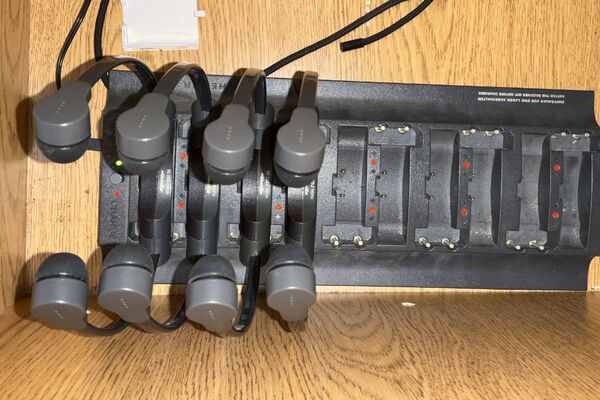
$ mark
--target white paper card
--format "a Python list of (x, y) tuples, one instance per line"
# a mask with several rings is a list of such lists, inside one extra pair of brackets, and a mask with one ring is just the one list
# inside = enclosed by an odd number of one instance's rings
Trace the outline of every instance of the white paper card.
[(165, 49), (198, 49), (199, 45), (198, 17), (204, 16), (203, 11), (198, 11), (197, 0), (121, 0), (123, 13), (122, 39), (124, 51), (144, 50), (152, 49), (156, 50)]

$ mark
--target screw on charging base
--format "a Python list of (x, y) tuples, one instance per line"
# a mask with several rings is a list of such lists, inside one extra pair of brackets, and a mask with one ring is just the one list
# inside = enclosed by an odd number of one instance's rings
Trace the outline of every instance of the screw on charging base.
[(380, 133), (386, 130), (386, 126), (384, 124), (380, 124), (375, 127), (375, 131), (378, 133)]
[(506, 241), (506, 245), (507, 247), (515, 250), (516, 251), (520, 251), (522, 250), (522, 246), (519, 244), (510, 239)]
[(419, 244), (427, 249), (431, 249), (432, 248), (432, 244), (430, 243), (426, 237), (420, 237), (418, 240), (418, 242)]
[(536, 249), (540, 251), (545, 251), (545, 246), (541, 244), (534, 240), (533, 240), (529, 242), (529, 246)]
[(447, 238), (443, 238), (441, 242), (442, 244), (451, 250), (455, 250), (456, 248), (456, 247), (455, 243), (454, 243)]
[(338, 236), (336, 235), (331, 235), (329, 239), (329, 241), (331, 245), (333, 248), (337, 248), (341, 247), (341, 242)]
[(357, 235), (357, 236), (354, 237), (353, 240), (354, 245), (358, 248), (363, 248), (365, 245), (364, 241), (362, 237)]

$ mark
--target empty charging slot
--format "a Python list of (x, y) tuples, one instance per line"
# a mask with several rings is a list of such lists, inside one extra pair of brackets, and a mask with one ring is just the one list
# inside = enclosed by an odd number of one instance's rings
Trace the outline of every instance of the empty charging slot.
[(547, 187), (549, 183), (545, 181), (544, 171), (549, 167), (543, 162), (544, 143), (546, 139), (546, 135), (524, 134), (522, 137), (522, 163), (521, 180), (518, 184), (517, 194), (520, 199), (520, 222), (518, 231), (508, 231), (506, 236), (507, 240), (513, 240), (516, 244), (527, 245), (532, 241), (543, 244), (547, 242), (547, 232), (541, 229), (541, 213), (547, 213), (546, 209), (540, 210), (540, 199), (547, 198)]
[(458, 158), (457, 131), (432, 131), (430, 135), (430, 170), (426, 182), (426, 196), (428, 203), (428, 223), (427, 228), (416, 228), (415, 233), (415, 241), (425, 237), (431, 243), (440, 244), (445, 238), (456, 244), (460, 239), (460, 231), (455, 228), (456, 214), (452, 211), (457, 209), (457, 197), (458, 177), (457, 162)]

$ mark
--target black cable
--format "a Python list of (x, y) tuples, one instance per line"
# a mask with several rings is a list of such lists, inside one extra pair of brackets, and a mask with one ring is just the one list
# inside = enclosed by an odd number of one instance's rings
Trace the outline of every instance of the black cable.
[(270, 75), (284, 66), (328, 45), (341, 38), (387, 10), (407, 0), (391, 0), (372, 10), (368, 13), (357, 19), (343, 28), (319, 41), (293, 53), (278, 61), (264, 70), (266, 76)]
[(86, 15), (92, 0), (84, 0), (79, 12), (64, 42), (56, 62), (55, 77), (55, 82), (57, 90), (61, 88), (62, 82), (62, 70), (63, 64), (66, 54), (76, 35)]
[(387, 28), (366, 38), (360, 38), (340, 43), (340, 48), (342, 52), (358, 49), (375, 42), (391, 34), (411, 21), (423, 12), (434, 0), (425, 0), (405, 16), (395, 23)]
[(258, 293), (260, 277), (260, 256), (256, 256), (250, 257), (246, 271), (246, 275), (244, 284), (245, 288), (245, 292), (242, 301), (243, 302), (241, 313), (233, 328), (234, 332), (242, 334), (248, 330), (251, 324), (256, 308), (256, 302)]
[[(103, 31), (107, 12), (110, 0), (101, 0), (95, 22), (94, 33), (94, 52), (95, 60), (97, 61), (101, 60), (104, 56), (102, 46), (103, 48), (102, 41)], [(108, 89), (108, 74), (101, 79), (103, 83)]]

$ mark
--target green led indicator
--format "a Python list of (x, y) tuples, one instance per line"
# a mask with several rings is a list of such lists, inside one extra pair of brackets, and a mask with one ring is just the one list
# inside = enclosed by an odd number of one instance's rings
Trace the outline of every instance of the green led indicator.
[(115, 164), (117, 167), (121, 167), (123, 164), (124, 163), (120, 160), (116, 160), (115, 163)]

